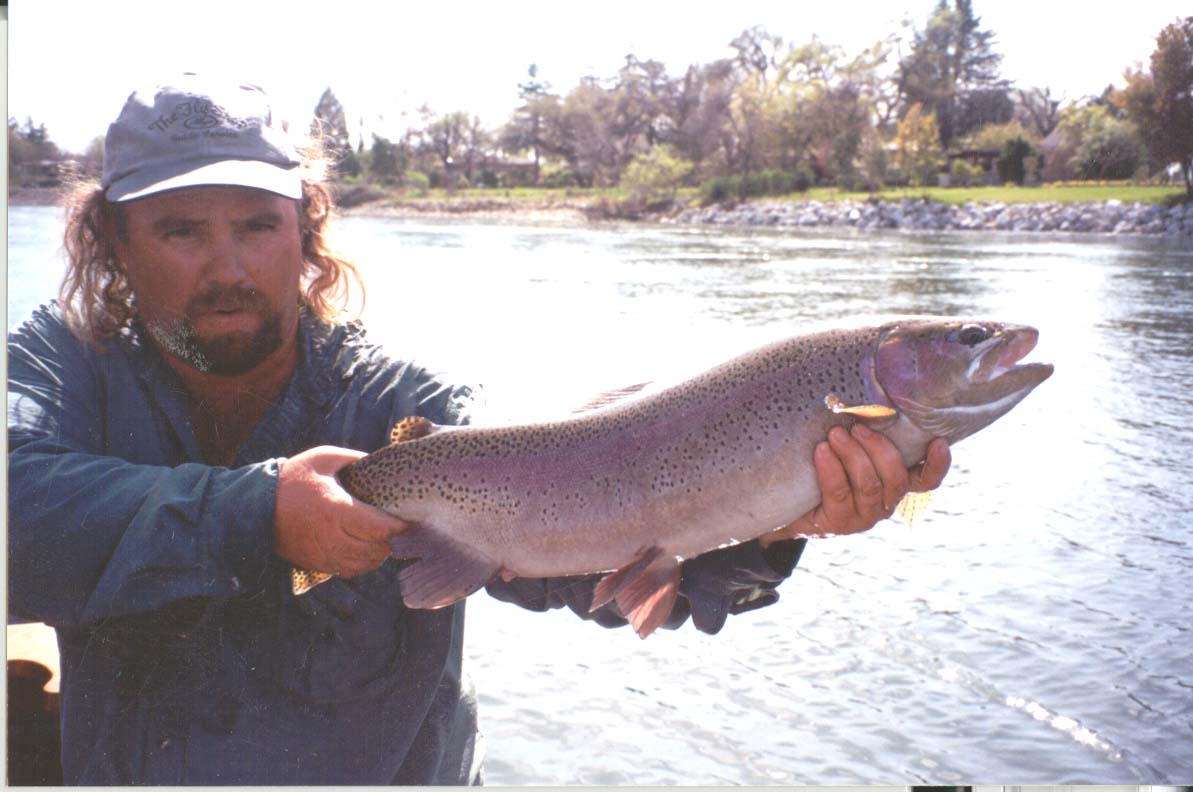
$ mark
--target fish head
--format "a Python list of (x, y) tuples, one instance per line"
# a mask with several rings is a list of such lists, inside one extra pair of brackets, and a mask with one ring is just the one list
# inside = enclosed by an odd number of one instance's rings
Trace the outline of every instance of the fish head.
[(1035, 347), (1040, 333), (1033, 327), (998, 322), (958, 319), (915, 319), (884, 325), (874, 356), (874, 372), (879, 385), (895, 408), (931, 436), (945, 437), (951, 444), (981, 429), (1006, 413), (1054, 372), (1051, 363), (1019, 363)]

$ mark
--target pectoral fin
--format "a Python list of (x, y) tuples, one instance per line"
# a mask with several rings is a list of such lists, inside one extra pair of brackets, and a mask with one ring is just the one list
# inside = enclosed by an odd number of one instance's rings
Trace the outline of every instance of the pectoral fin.
[(849, 406), (843, 403), (837, 395), (829, 393), (825, 398), (825, 404), (832, 412), (848, 414), (863, 418), (888, 418), (896, 415), (897, 411), (890, 407), (883, 405), (865, 405)]
[(472, 548), (422, 526), (415, 526), (390, 537), (389, 541), (393, 556), (398, 559), (412, 559), (398, 572), (403, 602), (410, 608), (435, 609), (447, 606), (467, 596), (483, 586), (503, 570), (501, 563), (484, 556)]
[[(391, 444), (403, 442), (423, 437), (433, 432), (437, 427), (430, 421), (425, 418), (417, 416), (409, 416), (397, 422), (392, 429), (389, 438)], [(291, 572), (292, 593), (297, 597), (335, 576), (329, 573), (318, 572), (292, 567)]]
[(292, 592), (296, 597), (305, 593), (320, 584), (329, 580), (334, 576), (329, 573), (326, 573), (306, 570), (295, 567), (291, 567), (291, 576)]

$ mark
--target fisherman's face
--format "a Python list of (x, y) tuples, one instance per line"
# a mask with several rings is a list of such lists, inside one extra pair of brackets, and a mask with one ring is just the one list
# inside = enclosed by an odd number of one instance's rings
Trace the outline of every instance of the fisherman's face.
[(195, 187), (163, 193), (124, 204), (127, 234), (117, 243), (117, 254), (133, 289), (137, 315), (160, 348), (196, 369), (232, 377), (252, 370), (296, 332), (300, 281), (303, 264), (297, 201), (268, 192), (238, 187)]

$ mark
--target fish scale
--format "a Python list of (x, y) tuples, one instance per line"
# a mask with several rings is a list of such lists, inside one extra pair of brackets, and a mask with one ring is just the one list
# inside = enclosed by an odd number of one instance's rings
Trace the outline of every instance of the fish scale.
[[(1045, 364), (1011, 365), (1035, 344), (1034, 328), (956, 319), (921, 319), (796, 336), (761, 347), (666, 389), (631, 394), (587, 412), (556, 421), (503, 427), (443, 427), (412, 417), (397, 426), (392, 444), (347, 466), (339, 476), (349, 493), (412, 524), (390, 540), (395, 557), (412, 560), (401, 571), (403, 599), (408, 607), (443, 608), (494, 578), (561, 576), (608, 572), (597, 588), (594, 608), (614, 599), (643, 637), (665, 620), (677, 593), (680, 561), (728, 543), (753, 539), (809, 513), (821, 499), (811, 453), (832, 426), (863, 420), (892, 439), (909, 465), (921, 461), (933, 435), (955, 442), (1002, 415), (1052, 372)], [(974, 402), (991, 405), (988, 416), (975, 413)]]

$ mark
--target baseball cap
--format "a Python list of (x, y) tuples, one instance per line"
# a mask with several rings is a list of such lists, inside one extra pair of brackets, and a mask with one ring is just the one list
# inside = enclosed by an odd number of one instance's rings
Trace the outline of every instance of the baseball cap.
[(133, 92), (106, 133), (102, 182), (108, 202), (128, 201), (169, 190), (195, 186), (224, 185), (258, 188), (296, 199), (302, 196), (301, 160), (290, 137), (273, 123), (269, 99), (259, 86), (186, 74), (170, 83)]

